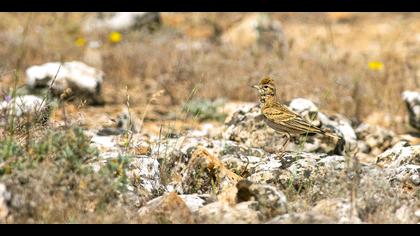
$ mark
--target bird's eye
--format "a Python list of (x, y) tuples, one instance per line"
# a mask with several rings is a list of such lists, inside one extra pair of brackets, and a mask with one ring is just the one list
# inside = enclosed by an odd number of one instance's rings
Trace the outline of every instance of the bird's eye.
[(268, 88), (268, 86), (266, 85), (264, 85), (263, 88)]

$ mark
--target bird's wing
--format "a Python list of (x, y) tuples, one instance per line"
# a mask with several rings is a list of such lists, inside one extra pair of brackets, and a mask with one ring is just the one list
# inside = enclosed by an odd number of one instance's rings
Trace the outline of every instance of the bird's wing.
[(290, 112), (282, 107), (276, 107), (271, 107), (263, 108), (263, 110), (262, 112), (266, 118), (274, 122), (286, 122), (294, 119), (297, 117), (296, 114)]
[(263, 113), (267, 119), (275, 123), (294, 130), (298, 130), (303, 132), (316, 133), (324, 133), (322, 130), (314, 126), (299, 115), (287, 108), (280, 104), (275, 104), (275, 106), (271, 106), (269, 107), (263, 108)]

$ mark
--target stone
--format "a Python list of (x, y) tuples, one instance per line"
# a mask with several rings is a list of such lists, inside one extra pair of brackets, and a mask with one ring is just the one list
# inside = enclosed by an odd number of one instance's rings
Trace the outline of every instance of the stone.
[(132, 185), (135, 186), (139, 195), (148, 199), (159, 196), (166, 190), (161, 182), (160, 167), (159, 162), (154, 158), (146, 156), (137, 156), (131, 160), (128, 166), (127, 175)]
[(376, 164), (384, 169), (384, 170), (391, 182), (395, 182), (396, 181), (403, 184), (403, 186), (413, 186), (408, 188), (410, 189), (413, 187), (420, 187), (420, 145), (410, 146), (406, 141), (401, 141), (383, 153), (377, 156), (376, 160)]
[[(247, 106), (239, 109), (225, 121), (225, 129), (222, 135), (224, 139), (237, 142), (249, 147), (262, 149), (269, 153), (277, 152), (278, 147), (281, 147), (285, 141), (285, 136), (282, 134), (277, 132), (266, 125), (261, 114), (258, 104), (251, 107)], [(319, 152), (340, 154), (344, 148), (346, 141), (332, 140), (332, 139), (321, 135), (307, 136), (292, 136), (292, 137), (285, 150), (289, 151), (308, 152)]]
[(29, 67), (26, 71), (27, 85), (30, 89), (50, 87), (54, 95), (58, 96), (62, 95), (65, 91), (70, 91), (71, 97), (75, 97), (85, 99), (89, 103), (95, 105), (103, 104), (103, 99), (101, 95), (101, 89), (105, 74), (100, 70), (96, 69), (78, 61), (71, 61), (62, 63), (58, 62), (51, 62), (39, 65)]
[(7, 191), (6, 186), (2, 183), (0, 183), (0, 223), (6, 223), (6, 219), (9, 213), (9, 210), (7, 204), (11, 199), (11, 193)]
[(221, 160), (228, 169), (241, 176), (246, 175), (246, 176), (250, 174), (255, 172), (255, 168), (260, 161), (261, 161), (261, 157), (243, 155), (233, 154), (229, 154), (221, 156)]
[(376, 164), (383, 167), (390, 168), (397, 168), (405, 164), (420, 165), (420, 145), (410, 146), (407, 142), (403, 141), (396, 144), (391, 148), (377, 156), (376, 160)]
[(326, 216), (319, 213), (313, 212), (304, 212), (300, 213), (291, 213), (277, 216), (265, 223), (270, 224), (333, 224), (338, 222), (332, 217)]
[(48, 121), (51, 109), (50, 106), (46, 100), (40, 97), (33, 95), (24, 95), (22, 96), (18, 96), (7, 101), (0, 102), (0, 113), (1, 111), (0, 120), (0, 124), (5, 125), (9, 117), (13, 117), (17, 119), (17, 120), (21, 120), (27, 118), (29, 122), (35, 121), (44, 124)]
[(139, 123), (140, 123), (139, 119), (131, 112), (127, 109), (125, 109), (120, 113), (118, 114), (115, 120), (113, 120), (114, 122), (113, 126), (109, 127), (105, 127), (101, 129), (97, 132), (97, 135), (102, 136), (116, 135), (120, 135), (125, 133), (130, 132), (134, 134), (139, 132), (141, 127)]
[(274, 216), (287, 213), (287, 200), (283, 192), (277, 189), (273, 186), (265, 184), (259, 184), (253, 183), (247, 180), (242, 180), (236, 185), (237, 189), (237, 193), (236, 200), (238, 203), (248, 201), (256, 201), (258, 204), (258, 211), (267, 219), (274, 217)]
[(276, 146), (280, 146), (285, 141), (283, 135), (278, 134), (272, 129), (267, 126), (262, 119), (260, 109), (258, 105), (254, 105), (253, 107), (244, 107), (243, 109), (239, 109), (229, 118), (225, 122), (225, 130), (223, 133), (223, 137), (225, 140), (229, 140), (244, 144), (246, 146), (257, 148), (261, 148), (266, 151), (273, 152), (275, 151), (273, 147)]
[(254, 209), (257, 207), (257, 203), (253, 201), (242, 202), (233, 206), (225, 202), (217, 201), (218, 202), (211, 203), (199, 209), (197, 213), (197, 223), (216, 224), (256, 224), (260, 223), (260, 214)]
[(212, 193), (216, 194), (221, 192), (225, 189), (236, 184), (240, 179), (242, 178), (225, 167), (221, 161), (217, 158), (209, 153), (206, 149), (202, 148), (198, 148), (193, 154), (182, 174), (182, 181), (181, 183), (183, 194), (187, 194), (196, 193), (201, 194), (208, 193)]
[(320, 122), (317, 118), (319, 110), (319, 108), (311, 101), (307, 99), (301, 98), (295, 98), (288, 105), (291, 110), (299, 114), (308, 121), (312, 121), (311, 123), (316, 126), (320, 126)]
[(208, 204), (214, 201), (214, 199), (208, 194), (200, 194), (202, 195), (196, 194), (191, 194), (187, 195), (179, 195), (179, 197), (183, 200), (193, 214), (194, 213), (198, 211), (198, 210), (207, 204)]
[(105, 136), (93, 135), (91, 138), (91, 145), (94, 147), (98, 148), (101, 152), (102, 153), (110, 151), (118, 152), (118, 146), (116, 137), (110, 136)]
[[(318, 127), (322, 126), (323, 128), (328, 130), (343, 138), (343, 141), (337, 140), (336, 150), (331, 150), (337, 154), (343, 154), (343, 151), (352, 151), (353, 148), (356, 147), (356, 141), (357, 137), (355, 132), (351, 125), (351, 121), (341, 115), (337, 114), (332, 116), (328, 116), (321, 112), (320, 112), (318, 107), (311, 101), (307, 99), (301, 98), (294, 98), (289, 104), (289, 108), (299, 114), (309, 122)], [(319, 145), (324, 146), (322, 149), (329, 149), (330, 144), (326, 145), (324, 143), (326, 142), (318, 142), (319, 144), (314, 145), (314, 148)], [(309, 151), (308, 148), (304, 150)]]
[(325, 199), (320, 201), (319, 201), (315, 207), (314, 206), (313, 211), (318, 213), (318, 214), (327, 216), (331, 217), (336, 220), (337, 223), (360, 223), (362, 222), (360, 218), (359, 218), (357, 214), (356, 209), (352, 209), (351, 203), (349, 201), (341, 199)]
[(277, 186), (281, 189), (286, 189), (293, 185), (297, 189), (305, 185), (323, 178), (327, 174), (340, 174), (345, 168), (345, 157), (337, 155), (329, 156), (324, 154), (306, 153), (304, 152), (298, 153), (291, 152), (286, 154), (280, 158), (276, 155), (270, 155), (264, 158), (260, 158), (258, 162), (252, 163), (248, 167), (249, 175), (248, 180), (255, 183), (272, 185)]
[(182, 198), (172, 191), (171, 193), (167, 193), (150, 201), (144, 206), (140, 208), (138, 212), (140, 220), (140, 223), (153, 224), (163, 223), (166, 224), (190, 224), (195, 223), (192, 213)]
[(369, 125), (365, 123), (361, 123), (355, 130), (358, 140), (365, 142), (368, 146), (367, 150), (371, 150), (369, 154), (375, 155), (375, 156), (380, 154), (389, 148), (393, 145), (399, 141), (395, 133), (389, 130), (382, 128), (378, 126)]
[(83, 31), (90, 32), (96, 30), (103, 30), (105, 29), (119, 31), (134, 29), (140, 29), (144, 27), (152, 27), (159, 26), (161, 23), (160, 14), (157, 12), (115, 12), (113, 13), (100, 13), (95, 17), (88, 19), (83, 26)]
[(420, 187), (420, 165), (411, 165), (407, 164), (399, 167), (395, 170), (393, 176), (392, 180), (398, 180), (399, 182), (406, 183), (410, 183)]
[(416, 210), (414, 214), (415, 214), (415, 215), (420, 221), (420, 209), (419, 209), (417, 210)]
[(412, 209), (410, 209), (410, 207), (406, 205), (404, 205), (402, 206), (396, 210), (395, 215), (395, 216), (400, 222), (401, 223), (413, 223)]
[(420, 92), (414, 91), (404, 91), (402, 94), (403, 101), (405, 102), (407, 110), (409, 114), (409, 124), (413, 127), (418, 130), (420, 130)]

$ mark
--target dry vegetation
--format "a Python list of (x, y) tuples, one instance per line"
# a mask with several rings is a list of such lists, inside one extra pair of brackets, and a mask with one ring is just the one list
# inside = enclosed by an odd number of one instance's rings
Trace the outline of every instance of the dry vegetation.
[[(399, 98), (402, 90), (417, 88), (419, 83), (418, 33), (419, 15), (414, 13), (398, 14), (357, 14), (346, 22), (341, 22), (321, 14), (274, 14), (273, 16), (281, 20), (290, 49), (285, 59), (281, 59), (273, 52), (233, 48), (202, 39), (212, 33), (207, 21), (225, 28), (239, 20), (242, 14), (223, 14), (229, 17), (220, 17), (220, 13), (208, 13), (208, 20), (204, 22), (202, 15), (189, 13), (179, 16), (187, 26), (175, 28), (169, 26), (177, 23), (176, 16), (168, 19), (168, 26), (155, 32), (136, 31), (124, 32), (122, 43), (115, 45), (107, 42), (107, 34), (99, 32), (83, 35), (79, 26), (87, 14), (66, 13), (44, 14), (4, 14), (1, 27), (2, 31), (0, 36), (4, 46), (0, 50), (0, 55), (8, 60), (2, 60), (0, 66), (2, 78), (2, 90), (6, 89), (7, 83), (12, 77), (12, 71), (18, 68), (19, 77), (23, 78), (22, 70), (31, 65), (60, 60), (65, 61), (82, 59), (86, 48), (77, 46), (74, 41), (80, 36), (90, 40), (100, 40), (104, 42), (101, 52), (103, 56), (103, 69), (107, 76), (104, 90), (108, 104), (122, 104), (125, 98), (122, 93), (128, 85), (133, 107), (144, 106), (149, 96), (161, 88), (165, 89), (166, 97), (160, 101), (164, 111), (174, 110), (188, 99), (190, 91), (197, 88), (196, 97), (211, 99), (221, 98), (243, 101), (255, 101), (256, 97), (247, 85), (254, 83), (262, 76), (271, 75), (281, 87), (280, 96), (281, 100), (288, 100), (299, 96), (311, 99), (317, 103), (325, 110), (341, 113), (352, 118), (361, 120), (376, 112), (391, 115), (391, 120), (404, 114), (404, 108)], [(180, 45), (199, 39), (204, 49), (198, 50), (190, 49), (182, 50)], [(379, 71), (369, 70), (368, 63), (376, 61), (383, 63), (383, 69)], [(190, 17), (197, 20), (186, 21)]]
[[(268, 50), (234, 48), (219, 42), (217, 38), (218, 30), (224, 30), (242, 18), (246, 14), (234, 13), (186, 13), (165, 16), (162, 28), (153, 30), (147, 29), (122, 32), (123, 40), (116, 45), (108, 41), (108, 32), (82, 33), (81, 24), (91, 13), (1, 13), (0, 30), (0, 93), (2, 97), (11, 93), (17, 77), (17, 93), (25, 93), (25, 69), (29, 66), (52, 61), (83, 60), (88, 49), (85, 45), (77, 45), (76, 39), (99, 40), (103, 42), (101, 52), (103, 59), (102, 69), (106, 75), (103, 91), (106, 103), (102, 108), (67, 103), (67, 113), (72, 127), (52, 130), (47, 127), (32, 126), (13, 131), (1, 130), (0, 161), (8, 161), (0, 167), (0, 181), (13, 187), (9, 190), (21, 196), (20, 202), (12, 202), (10, 222), (70, 223), (141, 222), (136, 217), (134, 204), (130, 200), (118, 198), (124, 178), (119, 167), (129, 155), (120, 157), (119, 163), (109, 163), (108, 172), (92, 176), (84, 164), (97, 157), (97, 150), (91, 150), (83, 133), (76, 126), (79, 122), (82, 127), (97, 128), (102, 120), (100, 114), (115, 115), (126, 103), (129, 95), (129, 107), (136, 115), (143, 116), (152, 95), (163, 88), (164, 94), (152, 105), (147, 113), (145, 126), (170, 120), (185, 122), (187, 126), (192, 126), (198, 122), (209, 118), (216, 122), (223, 121), (223, 117), (217, 116), (213, 104), (222, 101), (240, 101), (255, 102), (257, 97), (248, 85), (255, 83), (263, 76), (271, 75), (279, 87), (279, 97), (283, 102), (298, 97), (305, 97), (315, 102), (320, 108), (328, 113), (340, 113), (348, 117), (355, 123), (365, 121), (381, 125), (399, 133), (406, 132), (405, 108), (400, 98), (403, 90), (420, 88), (420, 13), (391, 13), (355, 14), (341, 21), (340, 16), (317, 13), (272, 13), (273, 17), (281, 21), (288, 44), (288, 54), (280, 58), (275, 52)], [(379, 183), (363, 182), (357, 193), (366, 195), (367, 202), (373, 204), (358, 206), (364, 221), (375, 223), (398, 222), (390, 212), (399, 207), (402, 201), (389, 190), (377, 192)], [(337, 188), (341, 183), (350, 181), (347, 175), (333, 177), (324, 186), (326, 195), (320, 196), (313, 193), (311, 185), (305, 189), (290, 189), (286, 196), (296, 202), (290, 208), (303, 210), (311, 207), (314, 202), (347, 194), (352, 194), (351, 185)], [(62, 111), (58, 108), (52, 116), (53, 128), (62, 121)], [(202, 102), (209, 115), (198, 116), (205, 113), (189, 100)], [(184, 48), (187, 42), (196, 42), (199, 48)], [(192, 121), (181, 112), (192, 109)], [(382, 65), (379, 69), (368, 65), (376, 62)], [(27, 129), (33, 129), (29, 137)], [(149, 128), (156, 133), (160, 130)], [(373, 200), (380, 196), (381, 201)]]

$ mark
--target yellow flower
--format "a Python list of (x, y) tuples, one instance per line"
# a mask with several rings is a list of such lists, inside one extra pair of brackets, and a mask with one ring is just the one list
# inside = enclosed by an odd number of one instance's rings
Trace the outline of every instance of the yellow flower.
[(385, 65), (381, 62), (376, 61), (372, 61), (368, 63), (368, 66), (370, 70), (375, 71), (382, 70), (384, 66)]
[(113, 32), (109, 34), (109, 41), (112, 43), (117, 43), (121, 41), (122, 39), (122, 34), (118, 32)]
[(81, 37), (80, 37), (75, 40), (75, 44), (80, 47), (82, 47), (86, 45), (87, 41), (85, 38)]

